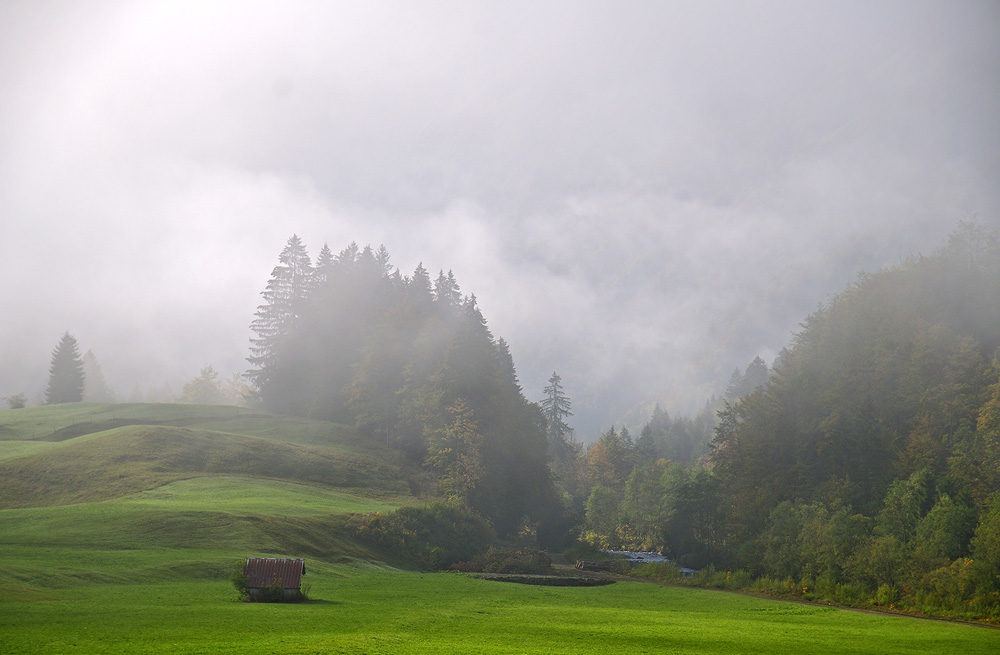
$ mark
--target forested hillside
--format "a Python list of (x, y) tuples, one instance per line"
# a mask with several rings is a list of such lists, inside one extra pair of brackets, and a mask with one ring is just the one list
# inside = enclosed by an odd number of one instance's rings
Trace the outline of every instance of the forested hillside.
[[(652, 454), (609, 433), (590, 450), (586, 513), (590, 540), (605, 545), (663, 549), (686, 564), (722, 566), (789, 581), (786, 586), (810, 591), (822, 586), (825, 597), (881, 593), (890, 602), (968, 612), (996, 613), (1000, 605), (1000, 251), (996, 237), (976, 222), (962, 223), (938, 254), (913, 258), (894, 268), (859, 276), (855, 283), (811, 314), (772, 367), (767, 383), (724, 404), (708, 458), (693, 467)], [(595, 449), (618, 445), (619, 469), (612, 477), (593, 466)]]
[(294, 235), (281, 253), (254, 320), (250, 377), (264, 409), (355, 425), (372, 439), (406, 453), (413, 461), (423, 463), (439, 474), (444, 495), (463, 501), (491, 520), (499, 534), (510, 534), (525, 528), (537, 528), (543, 541), (561, 516), (546, 460), (545, 424), (540, 409), (523, 397), (506, 342), (492, 335), (473, 295), (463, 296), (454, 274), (441, 272), (433, 283), (421, 264), (409, 277), (390, 266), (388, 251), (352, 244), (335, 256), (325, 245), (314, 265), (300, 240)]
[(913, 510), (925, 513), (942, 493), (977, 509), (1000, 487), (1000, 462), (996, 446), (997, 433), (990, 417), (997, 412), (1000, 347), (1000, 257), (995, 240), (968, 225), (953, 235), (947, 248), (936, 256), (916, 258), (894, 269), (860, 277), (852, 286), (812, 314), (775, 365), (769, 387), (724, 411), (711, 456), (725, 493), (734, 502), (725, 512), (732, 537), (757, 534), (775, 503), (783, 500), (818, 501), (854, 509), (873, 517), (892, 499), (886, 495), (896, 480), (920, 480), (925, 506)]

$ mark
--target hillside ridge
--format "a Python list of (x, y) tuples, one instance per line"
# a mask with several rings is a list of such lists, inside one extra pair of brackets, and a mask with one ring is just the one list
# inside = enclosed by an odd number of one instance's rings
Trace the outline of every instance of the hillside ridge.
[[(213, 423), (229, 429), (238, 429), (230, 418), (205, 419), (210, 410), (197, 406), (187, 419), (176, 415), (164, 417), (162, 408), (156, 407), (150, 416), (142, 416), (144, 406), (126, 407), (137, 414), (128, 418), (101, 417), (86, 421), (87, 412), (38, 412), (32, 417), (27, 410), (8, 410), (0, 414), (0, 424), (8, 424), (8, 412), (22, 412), (21, 441), (43, 441), (52, 443), (44, 449), (0, 461), (0, 508), (37, 507), (106, 500), (157, 487), (177, 480), (202, 476), (228, 475), (302, 483), (329, 489), (351, 489), (353, 493), (372, 496), (408, 496), (418, 485), (421, 473), (395, 454), (373, 445), (362, 447), (344, 427), (315, 421), (304, 423), (312, 431), (329, 428), (331, 438), (348, 434), (347, 444), (332, 440), (320, 446), (315, 434), (296, 435), (304, 421), (289, 417), (287, 428), (281, 439), (268, 435), (286, 422), (284, 418), (263, 414), (256, 419), (248, 415), (239, 419), (251, 424), (262, 420), (269, 424), (257, 430), (266, 434), (249, 434), (180, 426)], [(130, 424), (94, 430), (126, 420)], [(30, 423), (35, 434), (28, 434), (23, 428)], [(106, 406), (99, 413), (107, 415)]]

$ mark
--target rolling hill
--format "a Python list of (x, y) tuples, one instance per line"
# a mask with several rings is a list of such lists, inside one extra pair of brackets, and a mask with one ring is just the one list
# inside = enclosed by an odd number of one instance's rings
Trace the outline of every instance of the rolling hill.
[(75, 403), (0, 411), (0, 579), (19, 586), (20, 593), (70, 586), (77, 580), (139, 581), (169, 575), (208, 575), (222, 578), (232, 559), (256, 553), (304, 556), (335, 562), (370, 557), (352, 538), (346, 522), (351, 514), (388, 510), (423, 501), (424, 474), (394, 453), (367, 442), (346, 426), (226, 407), (180, 405)]

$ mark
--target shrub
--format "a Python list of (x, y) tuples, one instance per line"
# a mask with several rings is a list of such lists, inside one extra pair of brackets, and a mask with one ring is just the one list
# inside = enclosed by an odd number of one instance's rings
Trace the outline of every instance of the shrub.
[(708, 586), (720, 589), (727, 587), (728, 575), (727, 571), (717, 571), (708, 576)]
[(726, 588), (731, 589), (743, 589), (750, 588), (753, 582), (753, 578), (751, 574), (745, 570), (741, 569), (727, 574)]
[(261, 587), (256, 598), (256, 602), (282, 602), (284, 599), (283, 588), (279, 580), (274, 580), (271, 585)]
[(892, 607), (899, 603), (899, 592), (896, 586), (887, 584), (883, 584), (878, 587), (875, 596), (875, 603), (880, 606)]
[(551, 559), (547, 553), (533, 548), (509, 546), (505, 547), (491, 547), (476, 560), (483, 572), (513, 574), (544, 574), (551, 571)]
[(831, 573), (827, 572), (816, 577), (815, 584), (815, 597), (834, 600), (836, 596), (837, 583), (835, 578)]
[(463, 561), (454, 563), (448, 566), (446, 570), (468, 573), (481, 572), (481, 567), (473, 561)]
[(783, 583), (779, 579), (767, 576), (761, 576), (754, 581), (752, 589), (770, 594), (778, 594), (783, 593), (784, 589)]
[(696, 586), (719, 588), (725, 588), (727, 581), (727, 571), (717, 571), (714, 565), (710, 565), (701, 570), (691, 579), (691, 583)]
[(845, 584), (836, 585), (835, 600), (839, 603), (849, 606), (859, 606), (864, 604), (869, 596), (868, 590), (864, 585), (858, 584)]
[(806, 575), (801, 578), (797, 587), (797, 591), (801, 591), (801, 596), (808, 598), (813, 598), (816, 594), (816, 587), (815, 580), (812, 576)]
[(248, 578), (244, 573), (245, 561), (239, 560), (232, 565), (229, 578), (232, 583), (237, 593), (237, 599), (241, 601), (245, 601), (249, 599)]
[(633, 567), (632, 563), (625, 559), (616, 559), (611, 562), (611, 572), (621, 575), (631, 575), (633, 571)]
[(680, 580), (682, 575), (679, 570), (675, 565), (668, 563), (641, 563), (632, 567), (631, 575), (638, 577), (662, 582)]
[(404, 507), (386, 514), (376, 513), (355, 517), (352, 521), (354, 535), (363, 543), (378, 551), (389, 559), (423, 569), (443, 569), (455, 563), (471, 560), (495, 541), (495, 535), (486, 520), (462, 504), (437, 502), (423, 507)]

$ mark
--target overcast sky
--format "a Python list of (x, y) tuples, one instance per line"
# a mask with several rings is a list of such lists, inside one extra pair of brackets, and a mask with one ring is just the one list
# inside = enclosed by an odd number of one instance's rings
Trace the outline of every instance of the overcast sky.
[(625, 419), (639, 425), (654, 401), (678, 413), (693, 413), (757, 354), (770, 362), (809, 312), (853, 280), (860, 269), (873, 270), (940, 247), (957, 222), (972, 215), (996, 229), (1000, 213), (1000, 2), (897, 2), (509, 2), (50, 2), (6, 0), (0, 11), (0, 397), (24, 391), (33, 403), (44, 389), (52, 350), (66, 329), (94, 353), (119, 396), (169, 383), (176, 392), (208, 362), (224, 374), (245, 369), (251, 319), (279, 251), (295, 232), (315, 255), (325, 241), (336, 252), (352, 241), (386, 245), (400, 271), (453, 269), (464, 293), (475, 293), (493, 332), (509, 342), (526, 396), (537, 401), (551, 371), (559, 371), (576, 410), (575, 425), (584, 440)]

